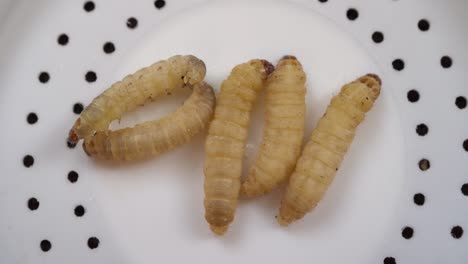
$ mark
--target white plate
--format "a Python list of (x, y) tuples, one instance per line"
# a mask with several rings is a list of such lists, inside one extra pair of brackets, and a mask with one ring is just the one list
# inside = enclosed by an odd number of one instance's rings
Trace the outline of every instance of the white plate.
[[(387, 0), (203, 1), (199, 0), (129, 1), (94, 0), (91, 4), (84, 1), (4, 1), (0, 2), (0, 113), (2, 146), (0, 150), (0, 263), (332, 263), (468, 263), (468, 234), (462, 232), (468, 228), (468, 111), (466, 107), (468, 72), (467, 1)], [(257, 200), (242, 202), (229, 232), (223, 237), (216, 237), (210, 231), (204, 219), (202, 181), (203, 134), (193, 142), (155, 159), (116, 167), (90, 160), (79, 146), (74, 149), (67, 147), (65, 137), (75, 118), (76, 102), (85, 105), (112, 83), (141, 67), (175, 54), (193, 54), (205, 60), (208, 69), (207, 80), (217, 88), (233, 66), (252, 58), (265, 58), (275, 63), (284, 54), (294, 54), (301, 60), (308, 75), (307, 112), (307, 136), (323, 112), (331, 96), (337, 93), (341, 85), (369, 71), (380, 74), (384, 82), (382, 94), (375, 107), (360, 127), (354, 142), (333, 184), (319, 207), (300, 221), (287, 228), (280, 227), (275, 219), (282, 190)], [(187, 95), (182, 93), (170, 100), (157, 102), (125, 116), (116, 128), (160, 117), (174, 109)], [(257, 148), (262, 128), (263, 106), (260, 99), (254, 114), (245, 163), (247, 168)]]

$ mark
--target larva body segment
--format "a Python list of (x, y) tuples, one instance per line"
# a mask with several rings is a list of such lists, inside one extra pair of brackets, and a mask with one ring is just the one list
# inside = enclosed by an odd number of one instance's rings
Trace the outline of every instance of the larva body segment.
[(322, 198), (331, 183), (342, 160), (353, 140), (357, 126), (363, 121), (365, 113), (369, 111), (380, 94), (381, 82), (378, 76), (373, 74), (368, 74), (344, 86), (338, 94), (331, 101), (324, 115), (319, 121), (317, 126), (313, 132), (298, 161), (295, 170), (291, 176), (286, 192), (282, 200), (278, 218), (278, 222), (282, 225), (287, 225), (296, 220), (300, 219), (317, 205)]
[(69, 133), (68, 141), (74, 145), (78, 140), (92, 135), (97, 131), (106, 130), (111, 122), (119, 118), (125, 113), (133, 110), (147, 102), (161, 95), (188, 84), (192, 85), (202, 81), (206, 72), (205, 64), (199, 59), (192, 55), (177, 55), (168, 59), (157, 62), (148, 67), (139, 70), (133, 74), (127, 76), (121, 81), (115, 83), (92, 101), (84, 110), (76, 121)]
[(194, 84), (192, 93), (182, 106), (174, 112), (159, 120), (146, 122), (130, 128), (126, 128), (114, 131), (107, 130), (95, 132), (95, 135), (85, 138), (83, 145), (85, 152), (91, 156), (103, 159), (124, 161), (144, 159), (149, 157), (158, 155), (172, 149), (189, 141), (202, 130), (207, 127), (213, 115), (215, 103), (215, 97), (213, 88), (204, 82)]
[(240, 180), (242, 169), (242, 160), (244, 153), (252, 107), (258, 93), (263, 87), (268, 75), (273, 71), (273, 66), (265, 60), (252, 60), (234, 68), (229, 76), (222, 84), (215, 111), (214, 119), (211, 123), (205, 146), (205, 157), (204, 170), (205, 178), (204, 185), (205, 197), (204, 201), (205, 211), (205, 217), (213, 232), (221, 235), (227, 231), (229, 224), (233, 221), (237, 205), (239, 191), (241, 184)]
[(303, 140), (305, 121), (305, 101), (306, 87), (305, 89), (306, 75), (299, 61), (294, 56), (285, 56), (278, 64), (275, 71), (268, 78), (266, 89), (266, 103), (265, 124), (263, 130), (263, 136), (259, 151), (246, 179), (242, 185), (241, 193), (248, 198), (262, 195), (271, 191), (290, 176), (301, 150)]

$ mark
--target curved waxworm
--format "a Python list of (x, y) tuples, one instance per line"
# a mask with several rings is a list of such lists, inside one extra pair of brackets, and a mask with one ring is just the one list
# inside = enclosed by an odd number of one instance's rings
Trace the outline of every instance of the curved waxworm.
[(205, 178), (204, 185), (205, 197), (204, 201), (205, 211), (205, 217), (210, 226), (211, 230), (217, 234), (222, 234), (226, 232), (229, 225), (234, 219), (241, 182), (242, 163), (252, 107), (258, 93), (264, 86), (265, 81), (274, 68), (270, 63), (264, 60), (252, 60), (234, 67), (229, 77), (222, 84), (215, 111), (214, 119), (211, 123), (205, 146), (205, 157), (204, 170)]
[(182, 106), (174, 112), (159, 120), (142, 123), (130, 128), (126, 128), (114, 131), (107, 130), (95, 132), (95, 135), (85, 138), (83, 145), (85, 152), (90, 156), (111, 160), (136, 160), (158, 155), (172, 149), (189, 141), (202, 130), (207, 127), (213, 115), (215, 103), (215, 95), (212, 87), (204, 82), (194, 84), (192, 93)]
[(105, 130), (113, 120), (119, 119), (122, 114), (135, 109), (139, 106), (163, 94), (168, 93), (174, 89), (189, 84), (191, 85), (203, 81), (206, 71), (205, 63), (193, 55), (177, 55), (168, 59), (157, 62), (148, 67), (139, 70), (133, 74), (127, 76), (121, 81), (115, 83), (92, 101), (84, 110), (76, 121), (69, 133), (68, 140), (70, 144), (76, 144), (79, 139), (91, 136), (97, 131)]
[(278, 218), (278, 222), (283, 226), (301, 218), (315, 207), (322, 198), (331, 183), (342, 160), (353, 140), (357, 126), (364, 120), (365, 113), (369, 111), (380, 94), (381, 82), (380, 78), (374, 74), (368, 74), (344, 86), (338, 95), (333, 97), (324, 115), (319, 121), (300, 157), (292, 174), (285, 194), (282, 200)]
[(265, 124), (263, 130), (262, 140), (259, 151), (246, 179), (242, 185), (241, 192), (245, 197), (253, 197), (261, 195), (271, 191), (290, 176), (295, 166), (297, 159), (300, 154), (303, 140), (305, 121), (305, 101), (306, 87), (305, 89), (306, 75), (299, 61), (293, 56), (285, 56), (280, 61), (275, 70), (268, 78), (266, 89), (266, 101)]

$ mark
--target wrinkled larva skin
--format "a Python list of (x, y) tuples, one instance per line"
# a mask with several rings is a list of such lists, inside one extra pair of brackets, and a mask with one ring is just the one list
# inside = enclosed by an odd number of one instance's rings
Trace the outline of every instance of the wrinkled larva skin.
[(354, 137), (357, 126), (364, 120), (365, 113), (369, 111), (380, 94), (381, 82), (378, 76), (373, 74), (368, 74), (344, 86), (338, 95), (333, 97), (324, 115), (319, 121), (302, 153), (290, 178), (286, 192), (282, 200), (278, 218), (278, 222), (282, 225), (287, 225), (296, 220), (300, 219), (308, 212), (315, 208), (332, 182), (338, 168)]
[(205, 178), (204, 185), (205, 197), (204, 201), (205, 209), (205, 217), (213, 232), (220, 235), (227, 231), (229, 224), (233, 221), (237, 205), (238, 197), (241, 184), (242, 160), (244, 153), (252, 107), (260, 90), (264, 87), (268, 75), (273, 71), (273, 67), (269, 62), (262, 60), (252, 60), (234, 68), (228, 78), (222, 83), (215, 110), (214, 119), (211, 123), (205, 146), (205, 157), (204, 170)]
[(296, 161), (300, 154), (303, 140), (305, 123), (305, 113), (306, 109), (305, 100), (306, 89), (305, 85), (306, 79), (306, 75), (299, 61), (294, 56), (285, 56), (280, 61), (276, 67), (275, 71), (268, 77), (266, 88), (266, 109), (262, 140), (257, 156), (241, 188), (241, 193), (247, 197), (254, 197), (262, 195), (271, 191), (290, 176), (295, 166)]
[(168, 151), (191, 140), (196, 135), (207, 127), (212, 118), (215, 104), (215, 95), (211, 86), (204, 82), (194, 84), (192, 94), (184, 103), (183, 105), (174, 112), (159, 120), (146, 122), (130, 128), (126, 128), (114, 131), (107, 130), (95, 132), (95, 135), (85, 138), (83, 145), (85, 152), (90, 156), (102, 159), (123, 161), (138, 160), (144, 159), (158, 155)]
[(147, 102), (163, 94), (166, 94), (177, 88), (198, 83), (204, 79), (206, 71), (205, 63), (193, 55), (177, 55), (165, 60), (159, 61), (148, 67), (139, 70), (133, 74), (127, 76), (121, 81), (115, 83), (92, 101), (82, 112), (70, 131), (68, 139), (69, 143), (76, 144), (80, 139), (91, 136), (97, 131), (106, 130), (112, 121), (118, 119), (125, 113), (133, 110)]

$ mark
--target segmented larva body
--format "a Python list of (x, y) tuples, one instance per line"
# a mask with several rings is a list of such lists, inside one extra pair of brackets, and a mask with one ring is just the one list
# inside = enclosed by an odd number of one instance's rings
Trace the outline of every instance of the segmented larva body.
[(205, 157), (204, 170), (205, 178), (204, 185), (205, 197), (204, 201), (205, 209), (205, 217), (210, 226), (211, 230), (217, 234), (222, 234), (226, 232), (229, 225), (234, 219), (241, 182), (242, 164), (251, 113), (253, 104), (259, 92), (263, 88), (268, 75), (273, 71), (273, 67), (269, 62), (262, 60), (252, 60), (234, 68), (228, 78), (222, 83), (215, 110), (214, 119), (211, 123), (205, 146)]
[(380, 92), (381, 82), (378, 76), (373, 74), (368, 74), (344, 86), (338, 95), (333, 97), (324, 115), (319, 121), (298, 161), (294, 172), (291, 177), (279, 211), (278, 222), (283, 226), (301, 218), (318, 204), (331, 183), (342, 160), (353, 140), (357, 126), (364, 120), (365, 115), (372, 107)]
[(127, 76), (121, 81), (115, 83), (92, 101), (82, 112), (70, 131), (68, 139), (70, 143), (75, 144), (79, 139), (91, 136), (97, 131), (106, 130), (112, 121), (118, 119), (125, 113), (133, 110), (147, 102), (152, 100), (160, 95), (168, 93), (174, 89), (181, 87), (187, 84), (193, 85), (203, 80), (206, 72), (205, 64), (199, 59), (191, 55), (177, 55), (168, 59), (157, 62), (148, 67), (139, 70), (133, 74)]
[(213, 115), (215, 103), (215, 95), (212, 87), (204, 82), (194, 84), (192, 93), (182, 106), (174, 112), (159, 120), (142, 123), (130, 128), (126, 128), (114, 131), (106, 130), (102, 131), (98, 131), (92, 136), (85, 138), (83, 145), (84, 150), (88, 155), (102, 159), (115, 160), (126, 160), (124, 161), (143, 159), (163, 153), (187, 142), (191, 140), (194, 136), (207, 127)]
[(278, 64), (275, 70), (268, 78), (266, 89), (266, 109), (262, 140), (259, 151), (246, 179), (242, 185), (241, 190), (242, 194), (247, 197), (255, 197), (269, 192), (287, 179), (291, 174), (295, 166), (297, 159), (300, 154), (304, 135), (305, 117), (305, 101), (306, 87), (305, 89), (306, 75), (299, 61), (294, 56), (285, 56)]

